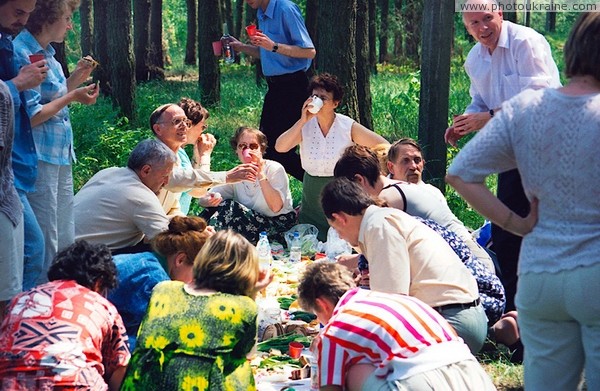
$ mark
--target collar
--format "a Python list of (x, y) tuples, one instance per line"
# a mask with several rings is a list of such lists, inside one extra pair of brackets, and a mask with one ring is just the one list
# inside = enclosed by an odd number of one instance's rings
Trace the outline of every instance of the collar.
[(260, 7), (257, 11), (257, 16), (261, 18), (261, 19), (270, 18), (268, 19), (273, 19), (275, 11), (275, 7), (277, 0), (269, 0), (269, 4), (268, 4), (266, 9), (264, 12)]
[(50, 56), (55, 56), (56, 52), (53, 46), (49, 45), (45, 48), (41, 47), (41, 46), (37, 40), (27, 29), (23, 29), (18, 35), (19, 39), (23, 41), (24, 44), (30, 49), (32, 53), (36, 53), (41, 51), (46, 53)]
[[(510, 47), (510, 43), (508, 31), (510, 27), (511, 21), (503, 20), (501, 29), (500, 34), (496, 48), (502, 48), (507, 49)], [(485, 58), (492, 57), (488, 50), (488, 48), (480, 43), (476, 43), (480, 46), (479, 49), (479, 56)]]

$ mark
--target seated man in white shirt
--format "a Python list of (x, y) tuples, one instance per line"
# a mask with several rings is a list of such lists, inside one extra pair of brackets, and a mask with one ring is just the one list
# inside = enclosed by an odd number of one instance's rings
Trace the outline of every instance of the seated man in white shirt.
[(168, 229), (169, 220), (159, 201), (157, 195), (168, 182), (177, 156), (159, 140), (143, 140), (135, 147), (130, 156), (126, 167), (115, 167), (104, 169), (97, 173), (79, 190), (74, 199), (75, 229), (75, 240), (83, 239), (94, 244), (102, 243), (108, 246), (114, 254), (147, 251), (150, 247), (146, 242), (159, 233)]

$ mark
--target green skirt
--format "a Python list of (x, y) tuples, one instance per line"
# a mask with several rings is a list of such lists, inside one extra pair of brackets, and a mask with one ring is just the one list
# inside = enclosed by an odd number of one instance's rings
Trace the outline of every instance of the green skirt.
[(298, 218), (300, 224), (312, 224), (319, 230), (318, 239), (324, 243), (327, 239), (327, 234), (329, 227), (321, 206), (320, 199), (320, 194), (323, 187), (332, 180), (335, 178), (333, 177), (316, 177), (305, 173), (303, 179), (303, 188), (301, 206)]

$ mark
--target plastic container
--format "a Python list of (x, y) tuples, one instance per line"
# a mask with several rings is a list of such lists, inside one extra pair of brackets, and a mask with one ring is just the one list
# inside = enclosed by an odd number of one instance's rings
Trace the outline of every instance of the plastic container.
[(221, 37), (222, 49), (222, 54), (225, 64), (232, 64), (235, 60), (235, 54), (233, 49), (230, 44), (230, 40), (231, 36), (229, 35), (227, 23), (223, 23), (223, 36)]
[(269, 270), (271, 267), (272, 258), (271, 251), (271, 247), (267, 236), (267, 232), (262, 231), (259, 236), (259, 240), (256, 246), (258, 254), (259, 262), (259, 268), (262, 270)]
[(301, 253), (301, 245), (302, 245), (299, 233), (298, 231), (295, 231), (294, 234), (291, 244), (290, 252), (290, 256), (289, 258), (290, 262), (300, 262), (302, 254)]

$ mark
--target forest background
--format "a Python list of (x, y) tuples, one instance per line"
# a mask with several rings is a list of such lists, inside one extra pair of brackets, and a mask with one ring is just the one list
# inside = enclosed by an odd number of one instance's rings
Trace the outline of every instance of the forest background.
[[(227, 65), (212, 53), (211, 42), (220, 39), (225, 22), (231, 35), (247, 41), (243, 27), (256, 22), (256, 13), (241, 0), (82, 0), (80, 9), (74, 16), (74, 27), (64, 44), (56, 45), (59, 59), (67, 73), (83, 55), (91, 54), (101, 63), (92, 76), (100, 83), (102, 95), (93, 106), (71, 105), (71, 114), (75, 137), (74, 144), (78, 160), (73, 166), (76, 192), (93, 175), (103, 168), (125, 165), (130, 152), (139, 141), (152, 136), (148, 120), (151, 112), (160, 105), (177, 101), (184, 96), (199, 100), (209, 109), (208, 132), (214, 134), (218, 141), (212, 160), (212, 171), (227, 170), (237, 164), (237, 157), (227, 141), (239, 125), (258, 126), (266, 85), (257, 60), (238, 55), (235, 64)], [(306, 23), (318, 53), (310, 72), (330, 72), (336, 74), (345, 86), (346, 96), (339, 109), (392, 142), (402, 137), (414, 137), (424, 146), (427, 163), (426, 179), (444, 190), (451, 209), (468, 227), (477, 228), (483, 223), (482, 217), (470, 208), (454, 191), (443, 183), (446, 166), (459, 149), (444, 145), (443, 132), (454, 114), (461, 114), (469, 102), (469, 81), (462, 67), (467, 54), (474, 43), (465, 30), (460, 14), (454, 12), (454, 1), (443, 0), (296, 0), (305, 16)], [(560, 71), (564, 69), (562, 48), (577, 13), (506, 13), (504, 18), (529, 25), (547, 37)], [(500, 390), (522, 390), (522, 367), (509, 362), (503, 352), (480, 356)], [(291, 177), (291, 186), (295, 204), (300, 201), (301, 183)], [(495, 177), (488, 180), (490, 188), (495, 188)], [(193, 204), (192, 212), (200, 208)]]

